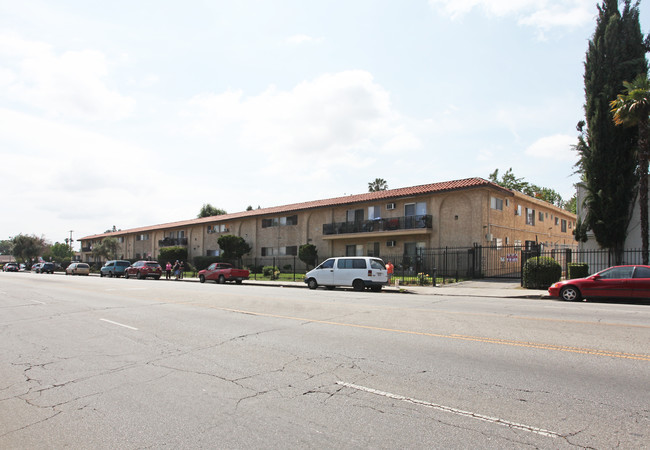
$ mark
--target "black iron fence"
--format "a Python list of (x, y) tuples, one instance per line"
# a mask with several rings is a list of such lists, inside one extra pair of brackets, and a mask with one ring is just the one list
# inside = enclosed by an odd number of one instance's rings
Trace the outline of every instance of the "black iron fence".
[[(470, 247), (418, 248), (414, 254), (381, 254), (379, 257), (386, 262), (391, 261), (395, 268), (393, 278), (404, 281), (411, 281), (424, 278), (435, 283), (435, 278), (456, 280), (486, 278), (504, 278), (521, 280), (523, 266), (530, 257), (541, 256), (553, 258), (562, 266), (563, 277), (568, 274), (568, 263), (587, 263), (590, 275), (616, 264), (642, 264), (642, 252), (638, 249), (623, 250), (619, 262), (608, 250), (580, 250), (576, 247), (548, 248), (537, 246), (527, 249), (517, 246), (477, 246)], [(232, 262), (250, 270), (252, 279), (273, 277), (298, 281), (302, 281), (306, 272), (329, 257), (342, 255), (319, 255), (316, 263), (307, 265), (296, 256), (284, 256), (243, 258), (241, 262)]]

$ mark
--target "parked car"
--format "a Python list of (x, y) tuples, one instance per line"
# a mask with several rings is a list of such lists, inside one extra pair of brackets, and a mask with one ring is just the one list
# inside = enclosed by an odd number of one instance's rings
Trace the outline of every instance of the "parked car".
[(11, 262), (7, 262), (3, 267), (3, 271), (6, 272), (18, 272), (19, 270), (19, 266), (17, 263)]
[(320, 285), (324, 286), (329, 289), (333, 289), (336, 286), (350, 286), (357, 291), (361, 291), (367, 288), (377, 292), (381, 290), (388, 282), (387, 272), (384, 261), (378, 258), (370, 257), (339, 257), (328, 259), (312, 270), (305, 275), (305, 281), (310, 289), (315, 289)]
[(32, 266), (32, 271), (36, 272), (37, 273), (48, 273), (53, 274), (55, 269), (54, 263), (46, 262), (44, 263), (38, 263)]
[(111, 277), (119, 277), (124, 275), (126, 269), (132, 264), (128, 261), (124, 260), (112, 260), (106, 262), (100, 269), (100, 277), (106, 276)]
[(155, 261), (138, 261), (133, 264), (125, 269), (124, 273), (124, 277), (127, 279), (133, 276), (137, 277), (139, 279), (143, 279), (149, 277), (153, 278), (158, 279), (162, 276), (162, 269), (159, 263)]
[(202, 284), (207, 280), (213, 280), (220, 284), (223, 284), (228, 281), (233, 281), (240, 285), (244, 280), (248, 280), (250, 272), (245, 269), (236, 269), (231, 264), (218, 262), (212, 264), (206, 269), (199, 271), (199, 280)]
[(650, 299), (650, 266), (638, 265), (624, 265), (622, 266), (614, 266), (585, 278), (567, 280), (554, 283), (548, 290), (550, 296), (559, 298), (566, 301), (579, 301), (585, 298), (637, 298)]
[(66, 275), (89, 275), (90, 271), (90, 266), (86, 263), (79, 262), (75, 262), (70, 264), (65, 271)]

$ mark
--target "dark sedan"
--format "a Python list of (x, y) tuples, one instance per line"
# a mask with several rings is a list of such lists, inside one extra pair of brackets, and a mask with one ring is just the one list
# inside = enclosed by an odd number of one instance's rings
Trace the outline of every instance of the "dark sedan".
[(638, 265), (613, 266), (586, 278), (568, 280), (555, 283), (547, 290), (552, 297), (558, 297), (566, 301), (579, 301), (585, 298), (633, 298), (650, 299), (650, 266)]

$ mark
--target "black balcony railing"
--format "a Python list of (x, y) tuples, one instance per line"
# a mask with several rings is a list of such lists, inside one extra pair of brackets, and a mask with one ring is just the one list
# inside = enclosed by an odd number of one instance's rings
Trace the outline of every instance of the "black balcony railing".
[(160, 247), (180, 246), (184, 246), (188, 245), (188, 239), (186, 238), (172, 238), (166, 237), (163, 239), (158, 241)]
[(355, 233), (377, 232), (388, 231), (404, 230), (422, 228), (432, 228), (432, 215), (416, 215), (411, 216), (388, 218), (383, 218), (352, 222), (342, 222), (326, 224), (323, 225), (323, 235), (329, 235)]

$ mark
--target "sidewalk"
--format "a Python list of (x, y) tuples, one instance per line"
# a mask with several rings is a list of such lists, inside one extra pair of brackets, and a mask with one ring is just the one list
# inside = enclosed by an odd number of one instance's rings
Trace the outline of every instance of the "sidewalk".
[[(412, 285), (396, 287), (394, 284), (383, 288), (384, 292), (430, 295), (459, 296), (488, 297), (503, 298), (527, 298), (534, 299), (549, 298), (548, 291), (544, 290), (526, 289), (522, 288), (519, 281), (515, 280), (471, 280), (457, 283), (453, 283), (440, 286), (418, 286)], [(268, 286), (286, 288), (300, 288), (307, 289), (306, 283), (299, 281), (281, 281), (259, 280), (252, 279), (243, 282), (244, 284), (251, 285)], [(199, 282), (198, 278), (185, 278), (181, 281)], [(206, 283), (214, 283), (210, 281)]]

